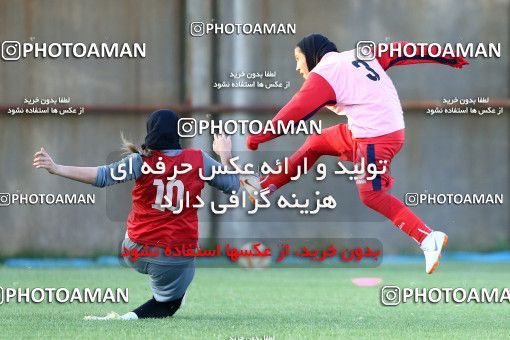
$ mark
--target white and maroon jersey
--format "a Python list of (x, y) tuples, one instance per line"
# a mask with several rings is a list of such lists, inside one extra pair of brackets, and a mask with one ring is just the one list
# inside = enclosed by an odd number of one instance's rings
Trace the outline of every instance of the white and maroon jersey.
[(397, 92), (391, 80), (377, 60), (366, 61), (358, 60), (355, 55), (355, 50), (340, 52), (330, 52), (325, 55), (312, 71), (326, 80), (333, 89), (337, 102), (332, 106), (332, 110), (338, 113), (345, 113), (348, 119), (348, 125), (354, 138), (364, 138), (382, 136), (404, 128), (403, 112)]

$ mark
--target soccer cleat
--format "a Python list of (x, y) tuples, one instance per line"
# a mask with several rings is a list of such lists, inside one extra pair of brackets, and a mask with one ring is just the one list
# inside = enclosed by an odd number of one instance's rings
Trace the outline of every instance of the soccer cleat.
[(93, 321), (115, 320), (121, 320), (121, 316), (117, 313), (115, 312), (111, 312), (104, 316), (104, 317), (89, 315), (91, 316), (86, 316), (85, 315), (84, 320)]
[(246, 191), (252, 204), (255, 204), (256, 197), (260, 192), (261, 188), (260, 183), (260, 179), (258, 176), (254, 175), (241, 175), (240, 178), (240, 184)]
[(422, 242), (420, 246), (424, 253), (426, 264), (426, 274), (432, 274), (439, 264), (439, 260), (441, 257), (441, 251), (446, 245), (448, 237), (445, 233), (437, 231), (432, 231)]

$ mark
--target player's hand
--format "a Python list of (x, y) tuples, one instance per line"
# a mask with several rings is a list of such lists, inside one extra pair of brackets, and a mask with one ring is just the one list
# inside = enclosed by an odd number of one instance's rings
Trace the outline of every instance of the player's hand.
[(46, 169), (49, 173), (53, 174), (57, 174), (58, 166), (53, 160), (43, 147), (39, 150), (39, 151), (35, 153), (33, 162), (33, 166), (36, 168), (41, 168)]
[(250, 135), (249, 134), (246, 140), (246, 145), (248, 149), (253, 150), (257, 150), (258, 148), (259, 143), (255, 141), (255, 140), (254, 136)]
[(231, 155), (232, 145), (230, 136), (219, 135), (215, 134), (214, 136), (213, 147), (213, 151), (222, 159), (227, 159), (231, 158)]

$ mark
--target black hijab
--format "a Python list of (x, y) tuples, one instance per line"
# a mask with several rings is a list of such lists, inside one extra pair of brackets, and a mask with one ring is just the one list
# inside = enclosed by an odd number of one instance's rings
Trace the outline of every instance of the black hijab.
[(338, 52), (336, 45), (332, 42), (326, 37), (320, 34), (312, 34), (303, 38), (297, 45), (305, 55), (308, 68), (309, 72), (316, 66), (324, 55), (329, 52)]
[(179, 143), (178, 126), (178, 120), (179, 118), (176, 113), (170, 110), (163, 109), (151, 113), (147, 121), (147, 134), (145, 138), (145, 142), (142, 146), (143, 149), (159, 150), (178, 149), (182, 149)]

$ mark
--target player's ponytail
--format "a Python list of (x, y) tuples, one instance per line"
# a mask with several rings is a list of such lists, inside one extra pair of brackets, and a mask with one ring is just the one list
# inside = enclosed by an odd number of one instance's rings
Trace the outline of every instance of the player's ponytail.
[(148, 149), (149, 148), (140, 147), (131, 142), (126, 139), (122, 131), (121, 130), (122, 150), (122, 154), (124, 155), (128, 155), (134, 153), (138, 153), (143, 156), (150, 156), (152, 150)]

